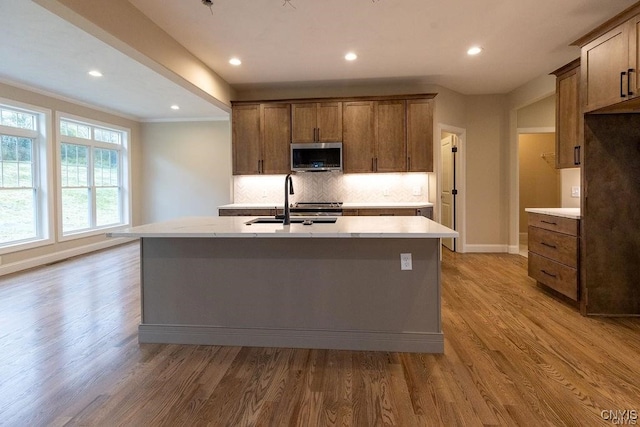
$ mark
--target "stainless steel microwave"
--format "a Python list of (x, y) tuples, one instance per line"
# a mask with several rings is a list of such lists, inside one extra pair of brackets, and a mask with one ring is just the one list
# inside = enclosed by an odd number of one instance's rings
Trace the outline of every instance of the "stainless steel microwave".
[(342, 171), (343, 167), (342, 146), (342, 142), (331, 142), (327, 143), (291, 143), (291, 170), (296, 172), (311, 171), (315, 172), (322, 171)]

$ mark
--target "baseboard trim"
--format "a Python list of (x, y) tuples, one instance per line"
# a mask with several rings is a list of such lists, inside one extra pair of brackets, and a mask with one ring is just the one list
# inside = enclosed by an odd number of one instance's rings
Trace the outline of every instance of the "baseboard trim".
[(233, 346), (301, 348), (328, 349), (366, 351), (380, 351), (430, 353), (444, 353), (444, 333), (345, 331), (309, 330), (258, 328), (235, 328), (208, 326), (139, 324), (139, 343), (154, 343)]
[(103, 241), (81, 246), (74, 248), (56, 252), (11, 263), (0, 266), (0, 276), (1, 276), (41, 266), (103, 249), (127, 243), (136, 239), (118, 238), (110, 238)]
[(465, 253), (509, 253), (510, 247), (507, 245), (471, 245), (467, 244), (465, 248)]

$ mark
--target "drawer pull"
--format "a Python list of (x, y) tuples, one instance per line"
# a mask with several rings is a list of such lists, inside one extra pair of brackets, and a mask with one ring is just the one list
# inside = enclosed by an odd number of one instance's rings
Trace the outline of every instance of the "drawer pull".
[(557, 278), (557, 275), (550, 273), (544, 270), (541, 270), (542, 273), (551, 277), (556, 278)]
[(557, 246), (555, 245), (549, 244), (545, 242), (540, 242), (541, 245), (545, 246), (550, 248), (557, 249)]
[(557, 223), (555, 222), (547, 221), (545, 220), (541, 220), (541, 222), (546, 224), (553, 225), (557, 225)]

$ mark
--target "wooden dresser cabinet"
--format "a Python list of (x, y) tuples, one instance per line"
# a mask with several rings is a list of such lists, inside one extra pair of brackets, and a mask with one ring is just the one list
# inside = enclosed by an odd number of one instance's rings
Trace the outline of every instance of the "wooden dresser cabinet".
[(528, 244), (529, 248), (528, 261), (528, 274), (538, 282), (558, 292), (575, 301), (579, 301), (579, 220), (535, 213), (529, 213), (528, 232)]

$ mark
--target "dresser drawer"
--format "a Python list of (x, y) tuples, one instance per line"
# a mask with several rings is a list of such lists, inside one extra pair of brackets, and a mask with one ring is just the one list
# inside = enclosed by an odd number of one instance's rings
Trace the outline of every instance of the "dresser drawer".
[(578, 270), (554, 261), (529, 251), (528, 258), (528, 275), (543, 284), (576, 301), (578, 300)]
[(549, 215), (534, 213), (528, 213), (528, 225), (574, 236), (578, 236), (579, 232), (579, 221), (576, 219), (567, 218)]
[(548, 230), (532, 226), (528, 227), (528, 245), (529, 251), (551, 259), (560, 263), (574, 268), (578, 267), (579, 250), (578, 239), (577, 237)]
[(359, 209), (358, 212), (359, 216), (416, 216), (417, 214), (416, 209), (410, 208), (371, 208), (367, 209)]

